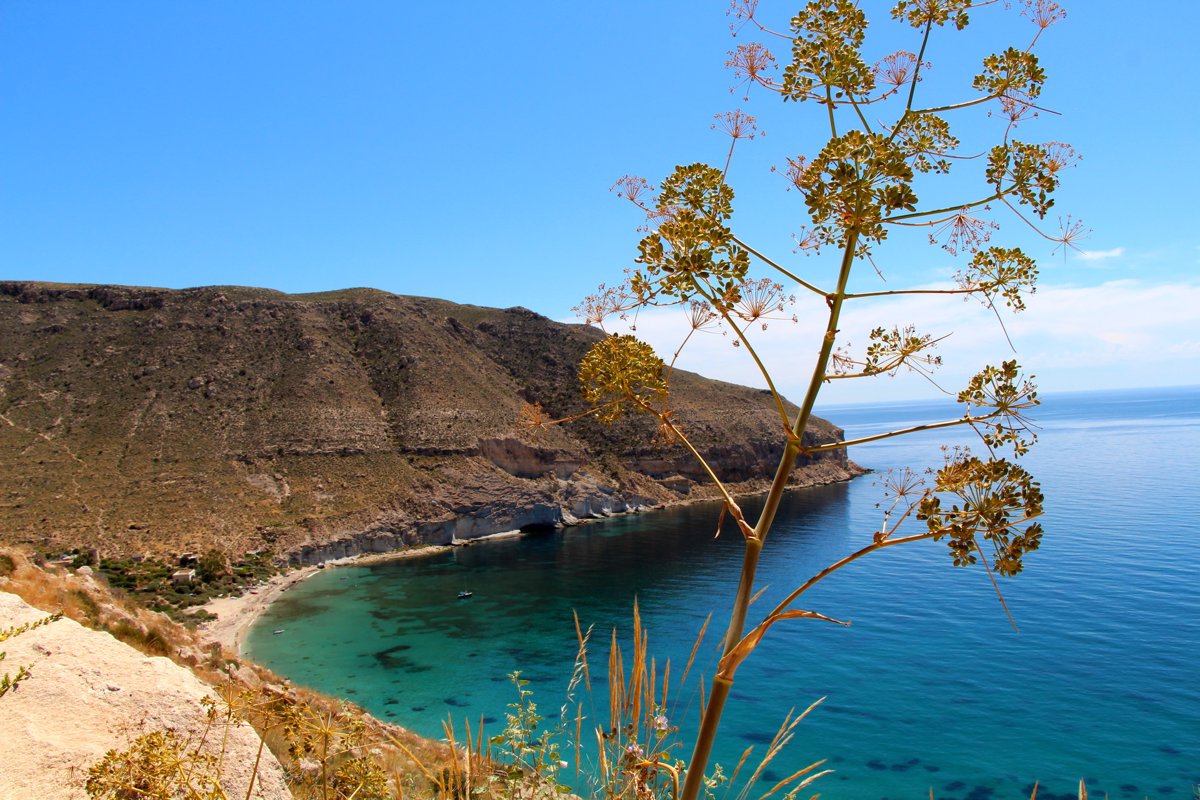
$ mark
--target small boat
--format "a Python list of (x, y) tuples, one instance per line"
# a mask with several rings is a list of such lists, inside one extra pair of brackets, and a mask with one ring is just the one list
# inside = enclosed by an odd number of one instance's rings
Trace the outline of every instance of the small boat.
[(460, 591), (457, 596), (458, 599), (465, 599), (469, 598), (473, 595), (473, 591)]
[(273, 631), (273, 634), (276, 635), (283, 634), (285, 631), (285, 629), (277, 629)]

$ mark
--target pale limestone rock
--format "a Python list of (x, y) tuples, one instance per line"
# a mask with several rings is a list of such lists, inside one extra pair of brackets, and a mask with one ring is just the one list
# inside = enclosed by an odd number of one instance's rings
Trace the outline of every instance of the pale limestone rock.
[[(65, 618), (0, 643), (0, 650), (8, 654), (0, 670), (12, 674), (20, 664), (29, 667), (33, 675), (0, 700), (0, 800), (74, 800), (87, 797), (84, 788), (88, 768), (112, 749), (123, 749), (140, 734), (169, 727), (183, 738), (198, 737), (205, 728), (205, 713), (200, 701), (213, 690), (188, 670), (162, 657), (148, 657), (105, 633), (85, 628)], [(224, 786), (230, 797), (244, 797), (260, 739), (250, 727), (243, 724), (231, 730), (222, 774)], [(264, 749), (253, 797), (263, 800), (290, 799), (280, 764), (269, 751)], [(14, 595), (0, 591), (0, 629), (22, 624), (47, 616)]]

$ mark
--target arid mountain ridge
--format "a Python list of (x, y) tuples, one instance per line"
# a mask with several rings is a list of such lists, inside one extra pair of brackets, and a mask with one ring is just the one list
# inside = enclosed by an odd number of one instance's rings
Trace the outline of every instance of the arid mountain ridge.
[[(630, 418), (610, 427), (588, 420), (533, 433), (519, 425), (520, 408), (533, 401), (556, 417), (584, 410), (575, 375), (580, 358), (604, 334), (589, 327), (557, 323), (523, 308), (500, 310), (358, 288), (303, 296), (243, 287), (207, 287), (183, 290), (4, 281), (0, 291), (0, 541), (45, 549), (96, 546), (109, 553), (176, 552), (217, 547), (232, 553), (266, 548), (304, 562), (542, 526), (699, 497), (712, 493), (684, 448), (655, 441), (653, 420)], [(680, 423), (721, 474), (745, 492), (763, 488), (779, 459), (784, 438), (767, 393), (675, 371), (671, 399)], [(847, 479), (853, 473), (841, 451), (801, 460), (792, 478), (799, 485)], [(809, 442), (841, 437), (841, 430), (818, 419), (805, 434)]]

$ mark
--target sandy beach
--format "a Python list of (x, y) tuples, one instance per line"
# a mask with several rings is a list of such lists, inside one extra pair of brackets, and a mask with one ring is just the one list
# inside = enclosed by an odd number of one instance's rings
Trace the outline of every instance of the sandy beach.
[[(357, 565), (425, 556), (449, 549), (453, 546), (466, 546), (523, 536), (520, 530), (510, 530), (464, 540), (454, 540), (452, 545), (428, 545), (387, 553), (368, 554), (324, 562), (322, 567), (313, 566), (297, 567), (250, 588), (242, 596), (213, 599), (201, 607), (218, 618), (198, 626), (199, 632), (209, 640), (218, 642), (240, 654), (245, 635), (259, 615), (278, 597), (293, 586), (316, 573), (323, 567), (331, 568), (340, 566)], [(582, 524), (598, 520), (581, 520)]]
[[(198, 630), (205, 637), (239, 653), (246, 633), (257, 618), (269, 605), (283, 593), (301, 581), (318, 572), (320, 568), (316, 566), (306, 566), (289, 570), (253, 587), (241, 596), (212, 599), (202, 607), (217, 618), (200, 626)], [(326, 562), (323, 566), (334, 567), (424, 556), (447, 549), (446, 545), (431, 545), (391, 553), (373, 554)]]

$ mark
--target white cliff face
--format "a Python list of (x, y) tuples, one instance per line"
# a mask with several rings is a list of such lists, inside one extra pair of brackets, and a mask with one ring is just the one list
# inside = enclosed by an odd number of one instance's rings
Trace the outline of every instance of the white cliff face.
[[(19, 664), (29, 667), (32, 675), (15, 690), (0, 698), (0, 800), (73, 800), (87, 797), (84, 787), (88, 768), (113, 749), (124, 750), (140, 734), (169, 728), (186, 741), (199, 741), (208, 724), (201, 698), (214, 695), (212, 688), (197, 678), (193, 673), (163, 657), (149, 657), (104, 632), (91, 630), (65, 618), (6, 640), (0, 647), (7, 654), (0, 671), (14, 674)], [(245, 797), (260, 740), (252, 728), (243, 723), (230, 728), (222, 770), (223, 785), (229, 797)], [(264, 747), (252, 797), (267, 800), (290, 798), (278, 760)], [(0, 629), (41, 619), (47, 615), (12, 594), (0, 591)], [(214, 730), (210, 737), (219, 749), (222, 731)]]

